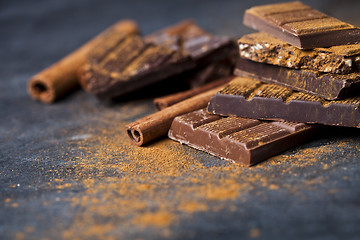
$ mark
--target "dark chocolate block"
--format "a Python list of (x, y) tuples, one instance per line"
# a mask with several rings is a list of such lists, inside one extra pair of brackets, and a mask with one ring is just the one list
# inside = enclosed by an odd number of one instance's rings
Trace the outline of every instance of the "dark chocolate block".
[(281, 39), (297, 47), (305, 49), (334, 46), (336, 45), (355, 44), (360, 43), (360, 29), (352, 25), (326, 15), (300, 2), (289, 2), (287, 3), (273, 4), (253, 7), (245, 11), (244, 20), (245, 25), (257, 30), (265, 32)]
[(251, 166), (310, 139), (314, 136), (316, 127), (300, 123), (268, 121), (262, 121), (237, 117), (221, 117), (217, 115), (212, 115), (202, 109), (175, 118), (168, 133), (169, 138), (192, 147), (206, 152), (224, 159)]
[(341, 74), (321, 73), (310, 70), (300, 70), (260, 63), (245, 59), (239, 59), (235, 71), (234, 70), (235, 75), (255, 78), (265, 82), (278, 84), (296, 90), (301, 91), (330, 100), (342, 99), (359, 94), (360, 84), (360, 73), (358, 72), (346, 74)]
[(236, 52), (236, 45), (233, 40), (227, 37), (219, 37), (211, 36), (200, 28), (190, 21), (185, 21), (171, 27), (148, 36), (144, 39), (140, 36), (135, 34), (129, 35), (117, 35), (104, 37), (102, 42), (90, 52), (88, 59), (89, 64), (85, 66), (80, 74), (81, 84), (84, 89), (92, 93), (101, 99), (108, 99), (117, 97), (188, 71), (197, 69), (201, 70), (207, 65), (233, 57)]
[(329, 73), (335, 73), (342, 74), (359, 71), (360, 69), (360, 44), (355, 44), (335, 46), (327, 48), (317, 48), (309, 50), (302, 50), (277, 38), (271, 36), (265, 33), (259, 32), (257, 33), (249, 34), (244, 36), (238, 40), (238, 43), (240, 51), (240, 56), (253, 61), (297, 69), (305, 69)]
[(211, 98), (208, 108), (210, 113), (228, 116), (235, 116), (260, 119), (278, 119), (288, 121), (308, 123), (318, 123), (322, 124), (360, 128), (360, 97), (355, 97), (342, 100), (330, 101), (317, 97), (273, 84), (267, 84), (251, 78), (242, 77), (238, 77), (233, 80), (221, 91)]

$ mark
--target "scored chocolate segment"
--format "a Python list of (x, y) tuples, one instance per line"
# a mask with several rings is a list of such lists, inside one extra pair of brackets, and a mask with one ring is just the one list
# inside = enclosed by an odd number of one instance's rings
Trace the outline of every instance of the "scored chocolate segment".
[[(232, 70), (235, 62), (236, 46), (233, 40), (227, 37), (220, 37), (212, 36), (190, 21), (185, 21), (150, 35), (144, 38), (135, 33), (129, 34), (114, 34), (110, 33), (104, 36), (102, 40), (89, 54), (88, 59), (88, 63), (80, 72), (80, 82), (83, 88), (92, 93), (101, 99), (108, 99), (118, 97), (127, 93), (181, 74), (186, 73), (189, 79), (198, 72), (202, 72), (207, 65), (214, 64), (221, 66), (221, 62), (227, 60), (230, 66), (226, 66), (225, 71), (219, 71), (220, 76), (229, 74), (228, 68)], [(186, 85), (186, 81), (183, 78), (184, 82), (182, 86)]]
[(265, 82), (278, 84), (296, 90), (301, 91), (330, 100), (341, 99), (356, 95), (360, 89), (360, 73), (356, 72), (347, 74), (341, 74), (321, 73), (310, 70), (302, 70), (286, 68), (268, 64), (264, 64), (245, 59), (239, 59), (235, 70), (234, 74), (238, 76), (251, 77)]
[(327, 47), (336, 45), (355, 44), (360, 42), (360, 29), (350, 24), (346, 23), (334, 18), (330, 17), (325, 14), (315, 10), (308, 6), (300, 2), (289, 2), (287, 3), (273, 4), (253, 7), (245, 11), (244, 20), (245, 25), (260, 31), (266, 32), (287, 42), (297, 47), (305, 49), (323, 47)]
[(192, 128), (196, 128), (207, 123), (215, 121), (221, 119), (221, 117), (217, 115), (211, 115), (209, 114), (205, 111), (197, 111), (197, 114), (193, 114), (193, 115), (186, 114), (182, 115), (182, 118), (184, 122)]
[(205, 109), (201, 109), (175, 118), (169, 131), (169, 138), (224, 159), (251, 166), (277, 154), (312, 138), (317, 127), (307, 125), (302, 123), (278, 122), (268, 122), (237, 117), (221, 117), (207, 113)]
[(240, 55), (243, 58), (258, 62), (298, 69), (305, 69), (322, 72), (343, 74), (358, 71), (360, 70), (360, 44), (343, 45), (326, 48), (317, 48), (309, 50), (302, 50), (277, 38), (262, 32), (250, 34), (244, 36), (238, 40)]
[(330, 101), (314, 96), (272, 84), (263, 83), (255, 79), (243, 77), (238, 77), (231, 81), (226, 87), (211, 98), (208, 108), (210, 113), (226, 116), (234, 116), (261, 119), (276, 119), (295, 122), (312, 123), (317, 123), (329, 125), (352, 127), (360, 128), (360, 97), (346, 98), (348, 99)]

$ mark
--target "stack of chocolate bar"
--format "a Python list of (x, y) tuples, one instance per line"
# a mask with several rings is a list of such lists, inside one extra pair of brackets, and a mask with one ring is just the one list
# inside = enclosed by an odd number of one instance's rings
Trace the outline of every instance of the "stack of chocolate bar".
[(286, 3), (259, 6), (246, 10), (244, 17), (244, 24), (262, 32), (247, 35), (238, 40), (241, 59), (237, 63), (234, 79), (211, 99), (207, 110), (203, 109), (175, 118), (169, 132), (169, 138), (225, 159), (249, 165), (253, 165), (289, 148), (311, 139), (319, 128), (318, 124), (360, 128), (360, 29), (329, 16), (299, 2)]

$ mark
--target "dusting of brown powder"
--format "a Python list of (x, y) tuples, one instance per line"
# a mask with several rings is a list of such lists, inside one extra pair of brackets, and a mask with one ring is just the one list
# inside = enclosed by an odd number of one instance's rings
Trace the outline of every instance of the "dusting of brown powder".
[[(151, 228), (162, 230), (163, 236), (171, 237), (171, 227), (199, 212), (228, 210), (235, 211), (238, 205), (236, 201), (246, 202), (249, 194), (257, 187), (261, 187), (271, 191), (287, 190), (295, 194), (300, 190), (291, 185), (285, 183), (281, 185), (274, 183), (272, 175), (267, 173), (275, 168), (281, 169), (284, 175), (297, 174), (296, 168), (305, 168), (319, 162), (320, 157), (333, 147), (327, 145), (313, 148), (303, 149), (292, 154), (280, 155), (250, 169), (245, 167), (229, 163), (212, 166), (206, 166), (195, 157), (194, 150), (165, 138), (144, 147), (137, 147), (131, 144), (128, 140), (123, 128), (126, 122), (109, 121), (106, 127), (97, 129), (91, 133), (91, 137), (75, 143), (69, 142), (82, 153), (70, 162), (74, 166), (76, 186), (81, 185), (85, 190), (66, 199), (76, 211), (72, 224), (62, 233), (65, 239), (95, 238), (110, 239), (122, 238), (128, 236), (121, 230), (128, 229), (135, 231)], [(60, 179), (54, 179), (55, 188), (60, 191), (74, 186), (68, 182), (64, 182)], [(323, 180), (319, 177), (307, 181), (309, 188), (317, 184), (321, 184)], [(249, 237), (256, 238), (260, 236), (260, 229), (249, 229)], [(332, 163), (327, 163), (322, 167), (326, 170), (332, 168)], [(6, 199), (5, 204), (16, 205), (10, 199)], [(134, 116), (139, 109), (133, 111)], [(292, 167), (288, 168), (290, 162)]]

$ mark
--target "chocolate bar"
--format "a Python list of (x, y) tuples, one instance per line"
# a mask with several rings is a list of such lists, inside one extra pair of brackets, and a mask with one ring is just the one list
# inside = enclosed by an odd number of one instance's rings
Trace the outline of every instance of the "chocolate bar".
[(136, 34), (128, 35), (111, 35), (106, 37), (90, 53), (88, 59), (89, 64), (84, 67), (81, 73), (81, 84), (84, 89), (92, 93), (101, 99), (106, 99), (118, 97), (127, 93), (191, 70), (205, 66), (206, 64), (215, 63), (235, 54), (230, 54), (236, 52), (236, 45), (229, 37), (219, 37), (211, 36), (193, 23), (189, 21), (185, 21), (157, 33), (150, 35), (144, 39), (140, 36)]
[(244, 20), (245, 25), (257, 30), (265, 32), (293, 45), (299, 48), (307, 49), (334, 46), (336, 45), (355, 44), (360, 43), (360, 29), (352, 25), (326, 15), (300, 2), (287, 2), (289, 3), (272, 4), (253, 7), (245, 11)]
[(360, 87), (360, 73), (358, 72), (346, 74), (340, 74), (322, 73), (310, 70), (300, 70), (260, 63), (245, 59), (239, 59), (234, 73), (235, 75), (255, 78), (268, 83), (274, 83), (291, 88), (295, 90), (301, 91), (330, 100), (341, 99), (356, 95), (359, 91)]
[(290, 89), (273, 84), (263, 83), (255, 79), (243, 77), (238, 77), (233, 80), (222, 90), (212, 97), (208, 106), (208, 110), (210, 113), (228, 116), (235, 116), (260, 119), (274, 119), (297, 122), (310, 123), (317, 123), (329, 125), (352, 127), (360, 128), (360, 96), (339, 100), (330, 101), (314, 96), (300, 92), (294, 91)]
[(315, 133), (316, 127), (301, 123), (282, 122), (274, 121), (263, 121), (238, 117), (221, 117), (217, 115), (212, 115), (206, 112), (206, 110), (202, 109), (175, 118), (168, 133), (169, 138), (219, 157), (223, 159), (251, 166), (269, 158), (277, 154), (311, 139)]
[(344, 74), (354, 72), (360, 70), (360, 44), (355, 44), (335, 46), (327, 48), (317, 48), (309, 50), (302, 50), (277, 38), (271, 36), (265, 33), (259, 32), (258, 33), (248, 34), (239, 39), (238, 42), (241, 57), (247, 59), (258, 62), (298, 69), (305, 69), (322, 72), (331, 73)]

